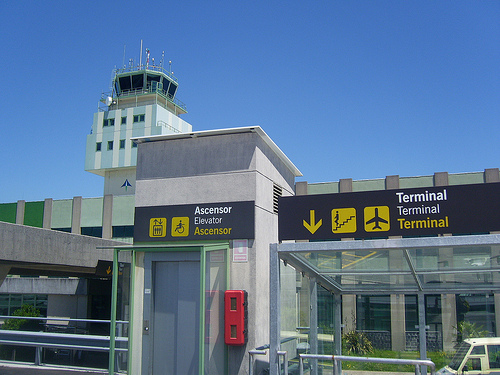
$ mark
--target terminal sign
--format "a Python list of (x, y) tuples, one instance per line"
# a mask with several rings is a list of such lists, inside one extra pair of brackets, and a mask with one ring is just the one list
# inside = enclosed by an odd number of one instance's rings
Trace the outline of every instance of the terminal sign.
[(392, 236), (413, 236), (447, 234), (460, 234), (483, 233), (500, 230), (500, 183), (477, 184), (407, 189), (384, 190), (378, 191), (283, 197), (279, 199), (279, 240), (322, 240), (346, 238), (376, 238)]
[(184, 205), (166, 206), (136, 207), (134, 231), (134, 242), (189, 240), (237, 239), (254, 239), (254, 209), (255, 203), (251, 200), (241, 202), (230, 202)]

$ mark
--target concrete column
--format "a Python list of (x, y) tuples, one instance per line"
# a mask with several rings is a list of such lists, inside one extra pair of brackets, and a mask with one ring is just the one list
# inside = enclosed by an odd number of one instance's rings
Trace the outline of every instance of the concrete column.
[(51, 229), (52, 219), (52, 215), (53, 199), (51, 198), (46, 198), (44, 202), (43, 223), (43, 228), (47, 229)]
[(449, 184), (448, 179), (448, 172), (436, 172), (434, 175), (434, 186), (446, 186)]
[(83, 197), (79, 196), (73, 198), (72, 216), (71, 233), (81, 234), (81, 222), (82, 202), (82, 198)]
[(108, 195), (104, 195), (103, 202), (103, 207), (102, 230), (102, 238), (108, 239), (112, 239), (112, 221), (113, 199), (113, 195), (106, 194)]
[[(353, 190), (353, 182), (351, 178), (347, 179), (340, 179), (339, 182), (339, 192), (341, 193), (348, 192), (352, 192)], [(354, 238), (342, 238), (341, 240), (347, 241), (352, 240), (354, 240)]]
[(405, 320), (405, 294), (400, 294), (394, 295), (393, 293), (390, 297), (391, 305), (391, 334), (392, 350), (397, 351), (404, 351), (406, 347)]
[(386, 176), (385, 184), (386, 186), (386, 190), (397, 189), (399, 189), (399, 175), (394, 175), (390, 176)]
[(25, 204), (25, 201), (23, 200), (19, 200), (18, 202), (17, 200), (16, 219), (16, 224), (24, 225)]
[(356, 330), (356, 295), (342, 295), (342, 310), (343, 332), (346, 333)]
[(308, 185), (307, 181), (300, 181), (302, 182), (297, 182), (295, 186), (295, 194), (298, 195), (307, 195), (308, 193)]
[[(391, 308), (391, 336), (392, 350), (399, 351), (404, 351), (406, 346), (406, 336), (405, 313), (405, 298), (404, 294), (390, 294)], [(389, 269), (394, 270), (404, 269), (404, 265), (406, 264), (406, 260), (401, 252), (390, 252), (389, 263)], [(392, 285), (400, 285), (404, 284), (404, 277), (401, 275), (392, 275), (390, 277)]]
[(484, 179), (486, 183), (495, 182), (500, 182), (500, 175), (499, 168), (492, 168), (490, 169), (485, 169), (484, 174)]
[(339, 192), (352, 192), (353, 190), (353, 182), (352, 178), (348, 178), (350, 179), (340, 179), (339, 182)]
[[(442, 313), (442, 317), (443, 351), (453, 351), (456, 339), (457, 316), (456, 311), (456, 296), (453, 294), (445, 294), (441, 296)], [(497, 334), (499, 329), (497, 326)], [(495, 306), (496, 304), (496, 298), (495, 300)]]
[(2, 285), (5, 279), (9, 272), (11, 267), (8, 265), (0, 265), (0, 286)]

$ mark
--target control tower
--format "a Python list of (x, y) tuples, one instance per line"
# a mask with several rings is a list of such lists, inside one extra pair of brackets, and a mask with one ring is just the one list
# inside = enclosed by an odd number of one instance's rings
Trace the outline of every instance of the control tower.
[(111, 87), (111, 92), (102, 94), (97, 111), (94, 115), (91, 133), (87, 137), (86, 149), (85, 170), (105, 177), (104, 194), (121, 195), (128, 195), (135, 194), (137, 145), (130, 139), (134, 137), (172, 134), (192, 131), (192, 126), (178, 116), (187, 113), (186, 106), (176, 98), (178, 87), (178, 81), (170, 70), (164, 69), (162, 59), (159, 65), (155, 65), (154, 58), (150, 64), (149, 55), (149, 50), (146, 50), (147, 59), (145, 65), (140, 62), (137, 66), (131, 59), (128, 66), (120, 69), (115, 69)]

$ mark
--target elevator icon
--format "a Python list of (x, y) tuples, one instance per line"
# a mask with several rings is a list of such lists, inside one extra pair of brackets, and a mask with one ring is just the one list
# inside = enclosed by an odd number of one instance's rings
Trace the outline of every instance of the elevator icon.
[(166, 230), (167, 224), (167, 219), (165, 218), (151, 218), (150, 221), (149, 236), (152, 237), (165, 237), (167, 232)]

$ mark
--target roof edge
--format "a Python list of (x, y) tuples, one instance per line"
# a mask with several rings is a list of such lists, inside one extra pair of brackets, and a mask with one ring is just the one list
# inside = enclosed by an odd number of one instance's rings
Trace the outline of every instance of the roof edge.
[(184, 139), (233, 134), (250, 133), (257, 133), (262, 139), (274, 152), (287, 167), (291, 171), (294, 173), (295, 177), (299, 177), (303, 176), (299, 169), (296, 167), (286, 155), (274, 142), (260, 126), (250, 126), (246, 127), (241, 127), (200, 131), (194, 132), (179, 133), (164, 135), (133, 137), (130, 139), (139, 144), (143, 143), (169, 140), (180, 139)]

